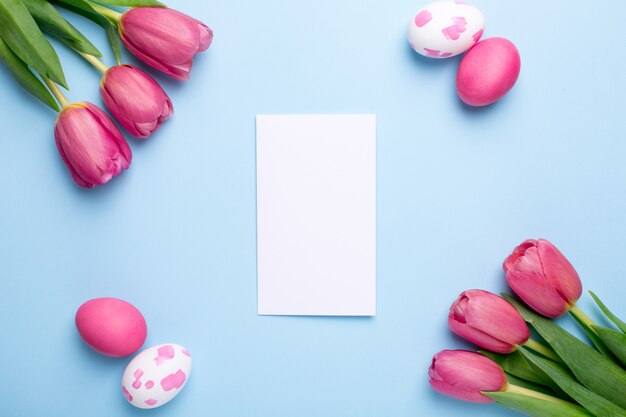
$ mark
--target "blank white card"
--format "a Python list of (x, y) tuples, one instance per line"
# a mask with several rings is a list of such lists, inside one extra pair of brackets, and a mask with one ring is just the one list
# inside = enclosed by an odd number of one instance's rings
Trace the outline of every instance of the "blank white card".
[(256, 119), (257, 150), (258, 315), (301, 315), (372, 316), (376, 314), (376, 211), (376, 115), (258, 115)]

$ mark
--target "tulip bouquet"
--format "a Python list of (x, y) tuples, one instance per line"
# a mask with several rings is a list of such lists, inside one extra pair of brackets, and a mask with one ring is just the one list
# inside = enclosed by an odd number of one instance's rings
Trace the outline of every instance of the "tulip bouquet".
[[(59, 58), (44, 33), (56, 38), (75, 51), (102, 73), (100, 92), (103, 102), (110, 112), (129, 133), (138, 138), (147, 138), (163, 124), (173, 113), (172, 103), (167, 94), (151, 76), (135, 66), (121, 63), (120, 40), (130, 52), (146, 64), (178, 80), (187, 80), (190, 75), (193, 57), (210, 46), (213, 38), (213, 31), (200, 21), (167, 7), (155, 0), (0, 0), (0, 59), (8, 68), (19, 84), (49, 107), (58, 112), (54, 132), (57, 148), (77, 185), (89, 188), (105, 183), (131, 165), (132, 153), (122, 133), (105, 112), (95, 105), (87, 102), (69, 102), (59, 87), (69, 88)], [(118, 65), (108, 67), (101, 61), (102, 53), (80, 32), (61, 15), (55, 6), (63, 8), (87, 18), (102, 26)], [(132, 7), (123, 13), (113, 8), (117, 6)]]
[[(448, 320), (450, 330), (484, 349), (477, 352), (461, 350), (444, 350), (435, 355), (429, 370), (430, 384), (437, 391), (465, 401), (482, 403), (495, 402), (536, 417), (626, 417), (626, 324), (608, 309), (593, 292), (589, 292), (612, 327), (603, 326), (592, 321), (576, 304), (582, 293), (582, 285), (576, 270), (554, 245), (544, 239), (524, 241), (504, 262), (503, 267), (508, 284), (523, 302), (505, 294), (501, 297), (483, 290), (467, 290), (451, 305)], [(584, 342), (550, 320), (568, 312), (588, 337), (589, 343)], [(531, 338), (530, 324), (541, 340)]]

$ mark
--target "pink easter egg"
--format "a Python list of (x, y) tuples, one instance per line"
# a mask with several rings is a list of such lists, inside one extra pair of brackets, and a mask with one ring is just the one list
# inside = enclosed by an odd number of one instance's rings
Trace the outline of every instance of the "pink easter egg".
[(521, 62), (518, 50), (512, 42), (503, 38), (495, 37), (480, 41), (468, 51), (462, 60), (458, 69), (456, 82), (458, 94), (462, 101), (471, 106), (483, 106), (491, 104), (499, 100), (513, 87), (519, 76)]
[(83, 340), (92, 348), (102, 354), (115, 357), (121, 357), (129, 355), (137, 351), (144, 343), (147, 333), (146, 323), (142, 314), (131, 304), (123, 300), (112, 298), (96, 298), (86, 302), (80, 306), (76, 314), (75, 323), (78, 331)]

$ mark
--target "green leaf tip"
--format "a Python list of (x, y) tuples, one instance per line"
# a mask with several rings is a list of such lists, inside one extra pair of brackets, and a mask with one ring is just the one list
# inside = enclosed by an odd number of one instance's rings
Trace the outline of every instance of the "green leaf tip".
[(32, 73), (28, 67), (18, 56), (14, 54), (2, 39), (0, 37), (0, 60), (3, 61), (18, 83), (26, 90), (49, 107), (58, 112), (59, 110), (59, 106), (50, 92), (36, 75)]
[(622, 365), (626, 367), (626, 336), (623, 332), (599, 325), (594, 325), (593, 329), (605, 345)]
[(100, 25), (105, 31), (106, 36), (115, 57), (117, 63), (120, 64), (121, 60), (121, 49), (119, 37), (117, 35), (114, 25), (103, 15), (97, 11), (85, 0), (49, 0), (53, 3), (82, 16)]
[(45, 75), (59, 84), (67, 88), (67, 85), (61, 65), (55, 50), (45, 37), (23, 2), (19, 0), (1, 0), (0, 5), (0, 36), (11, 50), (25, 63), (35, 71)]
[(76, 51), (101, 57), (101, 53), (85, 36), (72, 25), (46, 0), (22, 0), (28, 9), (31, 15), (42, 30), (57, 38)]
[(622, 332), (626, 333), (626, 322), (621, 320), (606, 307), (606, 306), (593, 291), (588, 291), (598, 306), (601, 310)]

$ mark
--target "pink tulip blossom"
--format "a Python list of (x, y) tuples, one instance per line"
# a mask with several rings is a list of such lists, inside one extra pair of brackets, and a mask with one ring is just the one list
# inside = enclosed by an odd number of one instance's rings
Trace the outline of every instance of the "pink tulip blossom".
[(488, 397), (480, 392), (498, 392), (506, 390), (508, 386), (507, 378), (499, 365), (489, 358), (474, 352), (459, 350), (442, 350), (434, 356), (428, 372), (432, 388), (446, 395), (469, 402), (485, 403), (494, 402)]
[(130, 52), (145, 63), (177, 79), (184, 80), (189, 79), (193, 58), (196, 54), (209, 48), (213, 39), (213, 32), (209, 27), (197, 20), (173, 9), (162, 7), (137, 7), (129, 10), (122, 15), (118, 25), (121, 40)]
[(56, 144), (62, 158), (76, 183), (83, 187), (90, 188), (107, 182), (114, 176), (120, 174), (122, 170), (129, 167), (132, 157), (131, 151), (121, 132), (104, 111), (91, 103), (83, 102), (70, 104), (63, 108), (57, 118), (54, 131)]
[(119, 65), (111, 67), (104, 73), (100, 86), (100, 92), (105, 105), (121, 124), (135, 137), (146, 138), (159, 128), (163, 122), (173, 114), (173, 107), (171, 101), (165, 92), (155, 80), (143, 71), (131, 65)]
[(523, 318), (511, 304), (497, 295), (481, 290), (469, 290), (462, 293), (456, 301), (451, 306), (448, 318), (448, 325), (453, 332), (481, 347), (491, 351), (504, 354), (513, 352), (519, 345), (523, 344), (529, 339), (530, 333), (529, 329)]
[(543, 239), (527, 240), (514, 249), (513, 253), (505, 259), (503, 266), (507, 282), (514, 292), (527, 304), (536, 311), (545, 316), (553, 318), (559, 317), (569, 310), (574, 305), (581, 295), (582, 291), (582, 284), (576, 271), (570, 263), (555, 246), (548, 241)]

